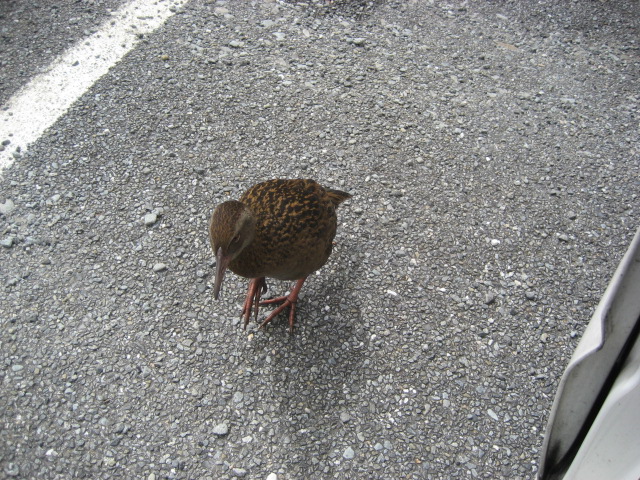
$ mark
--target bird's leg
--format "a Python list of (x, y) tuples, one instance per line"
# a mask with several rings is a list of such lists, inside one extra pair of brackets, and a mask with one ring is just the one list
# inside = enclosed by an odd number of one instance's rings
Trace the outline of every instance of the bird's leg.
[(307, 277), (298, 280), (289, 295), (266, 300), (260, 302), (260, 305), (264, 305), (282, 303), (282, 304), (272, 311), (266, 319), (260, 324), (259, 328), (262, 328), (272, 321), (276, 316), (288, 306), (290, 307), (289, 322), (289, 333), (291, 334), (293, 331), (295, 312), (295, 308), (299, 293)]
[(258, 278), (254, 278), (250, 280), (246, 297), (243, 306), (241, 317), (244, 318), (244, 330), (249, 322), (252, 308), (254, 308), (255, 313), (254, 314), (257, 322), (258, 312), (261, 295), (267, 291), (267, 285), (264, 277), (260, 277)]

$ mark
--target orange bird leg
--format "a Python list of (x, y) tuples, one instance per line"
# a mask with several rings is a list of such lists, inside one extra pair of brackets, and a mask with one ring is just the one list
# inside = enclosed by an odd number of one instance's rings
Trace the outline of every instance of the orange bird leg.
[(250, 279), (248, 290), (243, 306), (241, 317), (244, 318), (244, 327), (245, 331), (250, 318), (252, 308), (254, 308), (255, 314), (255, 320), (257, 321), (259, 305), (260, 305), (260, 296), (267, 291), (267, 285), (264, 277)]
[(282, 304), (272, 311), (268, 317), (260, 324), (259, 328), (262, 328), (269, 323), (282, 311), (288, 306), (290, 307), (289, 322), (289, 333), (291, 334), (293, 331), (295, 312), (295, 308), (299, 293), (307, 277), (297, 280), (297, 282), (289, 295), (266, 300), (260, 302), (260, 305), (264, 305), (282, 303)]

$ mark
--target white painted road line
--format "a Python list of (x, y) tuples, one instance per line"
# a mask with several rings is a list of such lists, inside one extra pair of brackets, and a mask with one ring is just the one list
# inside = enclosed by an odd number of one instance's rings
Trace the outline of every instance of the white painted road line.
[(0, 173), (15, 160), (13, 154), (19, 146), (22, 152), (36, 140), (82, 95), (103, 75), (137, 44), (141, 34), (147, 34), (158, 28), (188, 0), (134, 0), (124, 6), (104, 22), (96, 33), (80, 41), (52, 62), (45, 72), (35, 77), (6, 103), (0, 111), (0, 142), (11, 141), (0, 154)]

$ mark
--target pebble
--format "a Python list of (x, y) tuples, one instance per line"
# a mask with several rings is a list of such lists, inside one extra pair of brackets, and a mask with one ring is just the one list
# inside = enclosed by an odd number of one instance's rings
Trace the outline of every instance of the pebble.
[(266, 478), (266, 480), (278, 480), (277, 474), (274, 473), (270, 473)]
[(153, 269), (154, 272), (161, 272), (167, 269), (167, 265), (164, 263), (159, 262), (159, 263), (154, 264)]
[(492, 246), (496, 246), (500, 244), (501, 243), (500, 240), (496, 239), (491, 239), (490, 243)]
[(152, 212), (153, 213), (149, 213), (144, 216), (144, 222), (146, 226), (150, 226), (156, 223), (157, 219), (157, 214)]
[(0, 214), (2, 214), (6, 216), (10, 214), (15, 208), (15, 206), (14, 202), (10, 199), (6, 199), (4, 203), (0, 203)]
[(485, 294), (484, 303), (484, 304), (488, 305), (493, 304), (496, 298), (496, 294), (493, 292), (489, 292)]
[(229, 42), (229, 46), (233, 48), (240, 48), (244, 47), (245, 43), (241, 41), (237, 40), (233, 40)]
[(354, 458), (355, 454), (354, 450), (350, 447), (347, 447), (344, 452), (343, 455), (344, 458), (349, 460)]
[(8, 237), (0, 241), (0, 245), (5, 248), (10, 248), (13, 246), (14, 238), (16, 238), (12, 236), (8, 236)]
[(18, 477), (20, 474), (20, 470), (18, 465), (14, 463), (10, 462), (5, 466), (4, 470), (5, 474), (9, 477)]
[(246, 469), (240, 468), (233, 468), (232, 470), (233, 474), (237, 476), (238, 477), (245, 477), (247, 473)]
[(527, 290), (525, 293), (526, 298), (529, 300), (535, 300), (536, 298), (536, 294), (535, 292), (531, 290)]
[(342, 412), (340, 415), (340, 420), (344, 423), (349, 422), (347, 421), (351, 420), (351, 416), (347, 413), (346, 412)]
[(491, 409), (488, 409), (487, 413), (492, 419), (497, 420), (499, 419), (498, 415)]
[(244, 396), (242, 392), (235, 392), (233, 396), (233, 402), (235, 403), (239, 403), (243, 401)]
[(213, 434), (220, 436), (223, 436), (228, 434), (229, 428), (227, 424), (225, 423), (221, 423), (216, 425), (213, 429)]
[(558, 234), (558, 239), (563, 242), (568, 242), (569, 240), (569, 239), (568, 235), (564, 234), (560, 234), (559, 236)]

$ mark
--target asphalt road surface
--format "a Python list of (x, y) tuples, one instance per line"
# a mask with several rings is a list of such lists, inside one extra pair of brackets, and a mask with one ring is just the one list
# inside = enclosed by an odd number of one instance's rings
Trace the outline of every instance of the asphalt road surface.
[[(640, 223), (640, 8), (637, 1), (442, 2), (438, 1), (194, 1), (180, 6), (163, 26), (146, 36), (27, 149), (0, 138), (13, 163), (0, 174), (0, 471), (4, 478), (271, 479), (534, 479), (547, 417), (558, 381), (599, 299)], [(251, 184), (274, 177), (310, 177), (354, 196), (339, 209), (339, 227), (332, 259), (304, 285), (292, 337), (284, 314), (263, 331), (253, 323), (243, 332), (239, 315), (247, 281), (229, 273), (219, 302), (212, 300), (213, 257), (207, 239), (207, 220), (216, 203), (239, 196)], [(68, 47), (93, 33), (124, 1), (66, 2), (54, 9), (45, 1), (5, 0), (0, 1), (0, 96), (3, 104)], [(292, 284), (272, 281), (270, 294), (283, 294)]]

